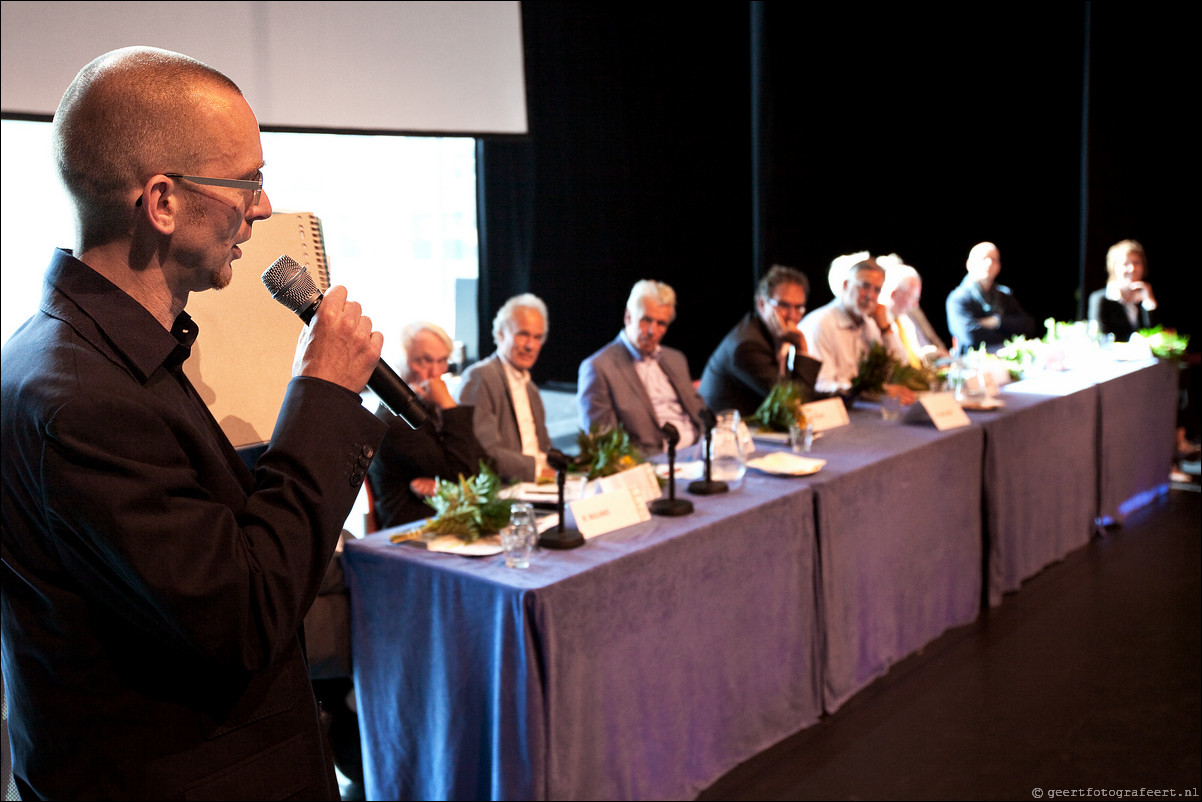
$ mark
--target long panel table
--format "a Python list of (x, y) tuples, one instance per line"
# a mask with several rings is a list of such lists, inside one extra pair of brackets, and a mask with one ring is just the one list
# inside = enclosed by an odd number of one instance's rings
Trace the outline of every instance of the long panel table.
[(707, 498), (688, 518), (659, 518), (593, 539), (578, 550), (537, 554), (528, 570), (507, 569), (501, 556), (473, 559), (428, 552), (414, 545), (391, 545), (385, 532), (347, 544), (344, 560), (352, 597), (355, 679), (364, 748), (367, 795), (375, 799), (630, 799), (690, 797), (742, 760), (817, 720), (820, 714), (815, 598), (812, 493), (759, 480), (732, 494)]
[(389, 544), (386, 531), (347, 544), (344, 560), (351, 593), (356, 688), (369, 799), (633, 799), (693, 797), (733, 766), (836, 709), (902, 658), (979, 614), (983, 594), (992, 601), (1088, 540), (1098, 512), (1126, 491), (1144, 492), (1169, 470), (1163, 449), (1128, 459), (1149, 469), (1119, 485), (1098, 462), (1128, 443), (1125, 425), (1141, 430), (1136, 442), (1163, 442), (1166, 414), (1129, 415), (1131, 400), (1155, 407), (1167, 382), (1162, 365), (1110, 369), (1110, 375), (1057, 376), (1012, 386), (1003, 411), (972, 414), (974, 426), (949, 431), (882, 420), (874, 404), (857, 404), (849, 426), (829, 431), (815, 442), (814, 455), (829, 460), (821, 473), (797, 479), (748, 473), (741, 488), (724, 496), (692, 498), (696, 512), (683, 518), (660, 518), (592, 539), (577, 551), (540, 553), (527, 571), (507, 569), (501, 556), (472, 559), (428, 552), (416, 544)]
[(824, 712), (831, 713), (901, 659), (918, 650), (950, 628), (973, 621), (979, 612), (981, 593), (981, 475), (983, 436), (975, 426), (940, 432), (930, 425), (918, 426), (882, 421), (877, 406), (866, 404), (852, 411), (852, 425), (828, 431), (815, 445), (816, 455), (829, 460), (822, 472), (813, 477), (819, 551)]

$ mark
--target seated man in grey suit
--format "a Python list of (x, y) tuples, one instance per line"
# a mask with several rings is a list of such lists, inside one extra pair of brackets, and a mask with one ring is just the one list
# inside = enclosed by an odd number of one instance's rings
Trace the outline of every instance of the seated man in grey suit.
[(477, 440), (492, 459), (502, 480), (535, 481), (540, 477), (554, 477), (554, 471), (547, 467), (546, 454), (552, 445), (545, 423), (545, 412), (537, 386), (531, 381), (529, 372), (537, 360), (548, 329), (546, 304), (534, 294), (526, 293), (509, 299), (498, 312), (493, 323), (493, 334), (497, 349), (490, 357), (472, 366), (465, 374), (459, 398), (461, 404), (474, 406), (474, 427)]
[(615, 340), (586, 359), (580, 366), (577, 396), (582, 428), (612, 429), (619, 423), (647, 457), (664, 451), (666, 444), (661, 430), (664, 423), (671, 423), (680, 433), (678, 448), (685, 448), (697, 440), (702, 426), (700, 416), (705, 404), (693, 387), (684, 353), (660, 344), (675, 316), (675, 293), (669, 285), (651, 280), (642, 280), (635, 284), (626, 305), (624, 327)]

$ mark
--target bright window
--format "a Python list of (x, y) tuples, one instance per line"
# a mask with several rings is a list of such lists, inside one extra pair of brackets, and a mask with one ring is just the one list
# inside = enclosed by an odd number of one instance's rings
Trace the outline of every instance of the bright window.
[[(352, 297), (360, 301), (392, 349), (404, 324), (418, 318), (442, 325), (455, 339), (465, 339), (460, 332), (475, 330), (475, 320), (456, 321), (456, 280), (476, 280), (478, 263), (474, 139), (456, 138), (279, 133), (264, 133), (265, 188), (276, 210), (313, 212), (322, 222), (331, 282), (346, 285)], [(50, 151), (48, 123), (3, 120), (0, 177), (3, 189), (0, 341), (4, 341), (35, 310), (41, 291), (41, 278), (54, 246), (72, 247), (74, 236), (71, 208), (58, 182)]]

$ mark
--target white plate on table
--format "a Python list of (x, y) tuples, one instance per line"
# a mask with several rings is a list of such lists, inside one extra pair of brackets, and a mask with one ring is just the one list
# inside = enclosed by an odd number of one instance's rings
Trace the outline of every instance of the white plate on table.
[(826, 460), (802, 456), (786, 452), (773, 452), (763, 456), (750, 459), (746, 461), (746, 466), (768, 474), (786, 476), (804, 476), (816, 473), (825, 466)]
[[(701, 460), (691, 460), (687, 461), (677, 461), (675, 464), (675, 477), (679, 480), (693, 480), (700, 479), (704, 472), (704, 462)], [(656, 475), (662, 479), (667, 479), (669, 466), (665, 463), (657, 463), (654, 467)]]
[(426, 548), (430, 551), (454, 554), (461, 556), (470, 556), (475, 557), (495, 555), (503, 551), (499, 535), (493, 535), (480, 538), (470, 543), (466, 543), (454, 535), (441, 535), (433, 538), (425, 543)]

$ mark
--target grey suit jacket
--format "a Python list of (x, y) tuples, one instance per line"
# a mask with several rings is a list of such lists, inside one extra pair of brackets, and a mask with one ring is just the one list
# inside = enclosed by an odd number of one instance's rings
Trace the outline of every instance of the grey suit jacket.
[[(491, 356), (467, 369), (459, 396), (459, 404), (474, 405), (474, 427), (477, 440), (493, 460), (503, 480), (535, 481), (537, 464), (534, 457), (523, 454), (520, 433), (501, 358), (495, 351)], [(540, 450), (546, 453), (551, 447), (551, 442), (545, 423), (545, 411), (537, 387), (531, 381), (527, 387)]]
[[(648, 455), (663, 452), (664, 440), (650, 398), (634, 367), (634, 359), (620, 337), (584, 360), (579, 369), (577, 400), (582, 426), (587, 431), (593, 424), (603, 429), (612, 429), (619, 423), (643, 452)], [(683, 409), (700, 433), (702, 429), (700, 414), (705, 404), (692, 385), (685, 355), (676, 349), (662, 347), (659, 362), (680, 400)]]

